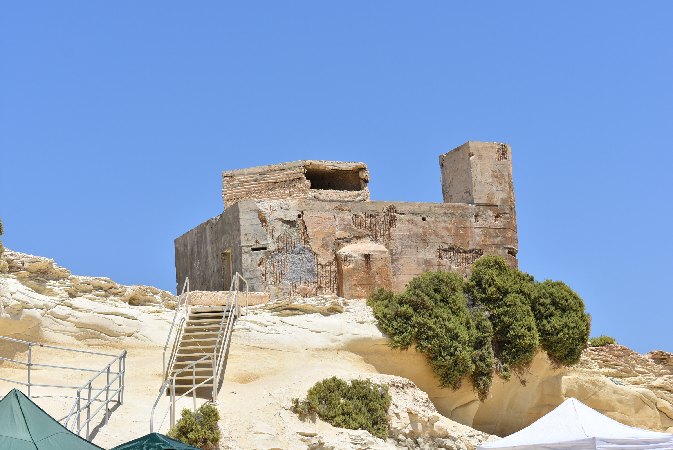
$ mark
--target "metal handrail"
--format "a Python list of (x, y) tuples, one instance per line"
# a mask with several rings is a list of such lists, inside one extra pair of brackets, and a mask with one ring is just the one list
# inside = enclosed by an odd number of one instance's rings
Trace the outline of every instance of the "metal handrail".
[[(195, 381), (195, 369), (198, 364), (212, 358), (212, 355), (206, 355), (187, 365), (183, 368), (175, 372), (169, 379), (165, 380), (160, 389), (159, 395), (153, 405), (150, 418), (150, 432), (154, 431), (154, 414), (159, 401), (163, 397), (167, 387), (170, 383), (170, 390), (171, 398), (169, 410), (170, 412), (170, 425), (172, 428), (175, 424), (175, 415), (177, 402), (191, 393), (193, 400), (193, 409), (196, 410), (196, 390), (211, 380), (215, 384), (214, 374), (206, 378), (197, 385)], [(178, 376), (184, 372), (192, 369), (192, 387), (176, 398), (175, 395), (175, 383)]]
[[(186, 277), (181, 293), (178, 297), (178, 302), (176, 306), (174, 316), (166, 341), (163, 351), (163, 366), (164, 378), (167, 378), (171, 368), (172, 368), (172, 358), (174, 354), (175, 345), (179, 340), (178, 332), (181, 334), (183, 320), (176, 332), (174, 343), (171, 354), (171, 360), (166, 364), (166, 354), (176, 323), (181, 312), (187, 313), (189, 306), (189, 300), (190, 286), (188, 277)], [(183, 315), (182, 319), (184, 319)]]
[[(33, 397), (33, 388), (40, 387), (77, 390), (75, 400), (68, 414), (59, 420), (67, 429), (70, 425), (70, 421), (76, 417), (77, 422), (70, 427), (79, 435), (86, 424), (86, 438), (90, 439), (90, 423), (102, 408), (106, 408), (104, 425), (109, 421), (110, 402), (115, 402), (119, 405), (123, 404), (124, 381), (126, 357), (126, 350), (122, 351), (119, 355), (50, 345), (26, 341), (8, 337), (0, 336), (0, 341), (5, 341), (27, 346), (28, 353), (26, 362), (11, 358), (0, 357), (0, 361), (6, 361), (21, 365), (27, 366), (27, 381), (23, 381), (1, 378), (0, 380), (28, 387), (27, 394), (29, 398)], [(70, 366), (37, 363), (33, 362), (33, 347), (63, 351), (75, 353), (111, 357), (115, 358), (100, 370)], [(34, 367), (68, 370), (84, 372), (93, 372), (94, 374), (87, 382), (80, 386), (38, 383), (32, 382), (32, 372)], [(106, 383), (104, 387), (94, 389), (93, 382), (104, 373), (106, 374)], [(85, 406), (81, 406), (82, 393), (85, 389), (88, 393)], [(91, 415), (91, 405), (95, 402), (101, 402), (100, 406)], [(87, 419), (83, 423), (81, 414), (86, 410), (87, 414)], [(118, 370), (114, 371), (111, 366), (118, 362)], [(105, 391), (105, 400), (97, 398)], [(116, 389), (110, 389), (115, 382), (119, 383)], [(117, 401), (111, 399), (111, 392), (113, 397), (117, 395)], [(97, 391), (96, 395), (92, 396), (93, 390)], [(63, 396), (69, 398), (73, 397)]]
[[(86, 425), (86, 439), (91, 438), (90, 427), (91, 422), (101, 410), (105, 406), (104, 426), (109, 422), (110, 409), (109, 404), (112, 401), (110, 397), (117, 396), (117, 404), (122, 406), (123, 402), (125, 365), (126, 349), (119, 356), (98, 372), (78, 389), (76, 400), (70, 412), (65, 419), (64, 425), (67, 429), (71, 418), (76, 418), (77, 427), (74, 426), (75, 422), (73, 420), (73, 430), (79, 435)], [(93, 382), (104, 373), (106, 374), (106, 383), (104, 387), (96, 389), (96, 394), (92, 396), (93, 389)], [(91, 414), (91, 405), (98, 401), (102, 404)], [(111, 367), (117, 361), (119, 365), (119, 372), (112, 372)], [(81, 406), (82, 396), (82, 391), (87, 391), (86, 403)], [(82, 424), (82, 419), (81, 414), (86, 410), (86, 419)], [(119, 383), (117, 389), (112, 390), (110, 389), (115, 382)], [(105, 391), (105, 400), (98, 400), (99, 396)], [(114, 379), (111, 380), (111, 375), (115, 375)]]
[[(242, 281), (245, 286), (245, 313), (248, 308), (249, 289), (247, 280), (236, 272), (230, 286), (230, 290), (225, 305), (225, 313), (222, 318), (218, 332), (218, 336), (212, 355), (206, 355), (182, 368), (171, 375), (175, 358), (181, 337), (184, 332), (184, 317), (177, 332), (169, 362), (170, 367), (165, 369), (164, 380), (159, 390), (159, 394), (152, 407), (150, 418), (150, 432), (154, 431), (154, 416), (159, 402), (165, 395), (167, 388), (171, 388), (170, 410), (171, 414), (170, 423), (171, 428), (175, 425), (175, 416), (176, 402), (192, 392), (194, 410), (196, 410), (196, 389), (203, 386), (212, 380), (212, 391), (211, 400), (216, 402), (218, 384), (224, 365), (224, 358), (231, 340), (234, 322), (240, 315), (240, 309), (238, 297)], [(191, 369), (192, 373), (192, 387), (176, 399), (175, 395), (175, 381), (178, 375)], [(197, 385), (195, 381), (195, 371), (196, 365), (211, 358), (213, 368), (211, 376), (206, 378)], [(168, 340), (164, 352), (167, 350)], [(189, 304), (187, 299), (184, 304)], [(188, 290), (188, 279), (186, 283)]]

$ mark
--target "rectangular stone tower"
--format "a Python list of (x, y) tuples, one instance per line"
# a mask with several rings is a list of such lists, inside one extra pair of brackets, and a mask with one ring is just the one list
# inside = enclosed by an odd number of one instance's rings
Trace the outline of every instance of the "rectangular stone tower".
[(478, 142), (470, 141), (451, 151), (439, 157), (442, 177), (442, 187), (443, 199), (445, 203), (465, 203), (477, 205), (507, 206), (514, 209), (514, 199), (511, 157), (511, 149), (507, 144), (491, 142)]

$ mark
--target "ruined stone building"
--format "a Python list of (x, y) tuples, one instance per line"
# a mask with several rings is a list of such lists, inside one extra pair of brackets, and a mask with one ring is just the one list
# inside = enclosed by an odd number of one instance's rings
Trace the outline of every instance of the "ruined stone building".
[(426, 271), (448, 270), (464, 274), (478, 257), (485, 253), (501, 255), (513, 265), (517, 264), (517, 233), (510, 146), (499, 143), (469, 142), (439, 157), (443, 203), (371, 201), (368, 188), (369, 176), (366, 164), (308, 160), (222, 172), (224, 212), (175, 239), (176, 276), (179, 287), (188, 276), (192, 289), (216, 291), (228, 289), (234, 273), (238, 272), (249, 281), (251, 290), (264, 291), (280, 289), (302, 295), (335, 294), (348, 298), (365, 297), (373, 288), (384, 287), (401, 290), (410, 279)]

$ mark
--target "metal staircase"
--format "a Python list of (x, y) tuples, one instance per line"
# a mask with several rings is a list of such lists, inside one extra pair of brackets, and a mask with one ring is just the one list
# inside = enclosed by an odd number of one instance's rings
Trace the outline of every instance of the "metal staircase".
[(215, 402), (219, 386), (226, 364), (226, 360), (235, 320), (242, 314), (239, 302), (239, 294), (244, 294), (245, 307), (248, 307), (248, 282), (237, 272), (233, 278), (225, 306), (190, 306), (190, 298), (189, 279), (186, 280), (175, 311), (174, 317), (164, 349), (163, 364), (164, 381), (152, 409), (150, 424), (150, 432), (154, 432), (154, 415), (162, 398), (170, 396), (170, 427), (174, 426), (177, 406), (177, 402), (184, 397), (191, 396), (193, 400), (193, 407), (196, 411), (197, 397)]
[(197, 307), (193, 306), (190, 309), (180, 342), (175, 353), (173, 365), (168, 378), (175, 376), (175, 384), (176, 394), (184, 393), (195, 385), (199, 385), (203, 388), (210, 387), (214, 398), (216, 391), (212, 391), (213, 383), (219, 380), (212, 380), (213, 368), (212, 359), (201, 360), (207, 356), (214, 355), (214, 360), (218, 360), (218, 342), (221, 338), (222, 332), (222, 324), (227, 322), (232, 310), (225, 306), (209, 307)]

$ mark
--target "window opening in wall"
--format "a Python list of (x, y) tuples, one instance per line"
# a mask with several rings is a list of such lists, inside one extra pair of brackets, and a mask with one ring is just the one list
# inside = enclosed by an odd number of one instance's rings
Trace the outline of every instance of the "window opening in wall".
[(230, 288), (233, 277), (231, 253), (231, 248), (221, 253), (223, 273), (224, 290), (229, 290)]
[(310, 188), (320, 190), (331, 190), (354, 191), (359, 191), (363, 189), (363, 182), (360, 177), (359, 170), (333, 170), (308, 166), (305, 170), (305, 177), (310, 183)]

